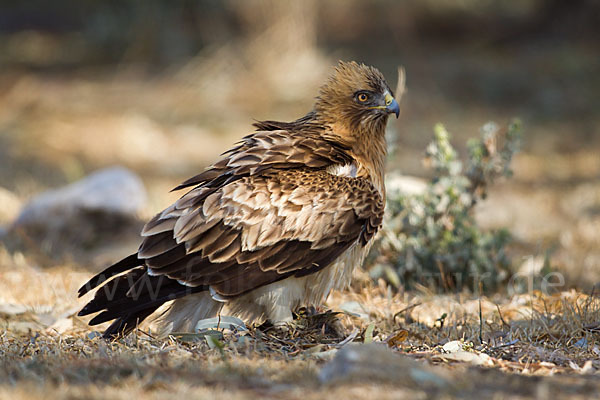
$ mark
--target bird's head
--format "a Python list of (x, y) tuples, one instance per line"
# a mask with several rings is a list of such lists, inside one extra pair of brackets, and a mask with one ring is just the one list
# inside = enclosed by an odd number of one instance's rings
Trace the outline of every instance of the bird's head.
[(393, 93), (382, 74), (376, 68), (353, 62), (340, 62), (329, 79), (320, 89), (315, 106), (315, 111), (323, 121), (349, 134), (357, 134), (361, 132), (369, 132), (383, 134), (389, 114), (394, 113), (398, 118), (399, 112), (399, 105), (394, 97)]

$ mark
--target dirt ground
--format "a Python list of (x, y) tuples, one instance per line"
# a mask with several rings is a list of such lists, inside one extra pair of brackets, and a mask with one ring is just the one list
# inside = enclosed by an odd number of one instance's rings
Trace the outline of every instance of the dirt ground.
[[(252, 326), (246, 331), (224, 329), (218, 345), (201, 335), (175, 335), (166, 339), (154, 339), (151, 331), (143, 327), (127, 338), (110, 343), (105, 341), (81, 319), (73, 315), (83, 303), (72, 295), (89, 274), (65, 266), (42, 271), (31, 266), (21, 257), (2, 252), (3, 268), (1, 280), (3, 331), (0, 337), (0, 397), (14, 399), (49, 398), (167, 398), (188, 396), (194, 398), (322, 398), (328, 396), (394, 398), (594, 398), (600, 387), (597, 372), (600, 367), (598, 340), (600, 302), (598, 298), (571, 291), (548, 296), (540, 292), (511, 296), (435, 295), (428, 292), (393, 294), (385, 284), (373, 285), (365, 274), (359, 275), (351, 291), (333, 294), (326, 307), (341, 312), (336, 315), (318, 313), (298, 320), (294, 328), (286, 334)], [(338, 369), (334, 379), (324, 377), (324, 370), (351, 342), (376, 344), (383, 354), (371, 348), (354, 366)], [(339, 333), (330, 330), (340, 323)]]

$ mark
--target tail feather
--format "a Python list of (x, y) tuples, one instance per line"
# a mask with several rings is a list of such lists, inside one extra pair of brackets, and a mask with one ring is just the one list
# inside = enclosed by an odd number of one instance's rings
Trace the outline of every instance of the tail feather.
[(94, 298), (89, 301), (78, 314), (79, 316), (83, 316), (118, 306), (123, 306), (132, 299), (127, 296), (131, 286), (146, 273), (144, 269), (145, 268), (141, 267), (129, 271), (127, 274), (119, 276), (99, 288), (95, 293)]
[[(184, 287), (173, 280), (174, 284), (168, 284), (161, 288), (156, 292), (149, 291), (144, 293), (139, 297), (122, 297), (114, 300), (98, 311), (104, 310), (89, 321), (89, 325), (96, 325), (116, 318), (120, 318), (130, 314), (134, 314), (150, 308), (156, 309), (166, 302), (194, 293), (205, 290), (205, 287)], [(86, 309), (86, 314), (90, 313)]]
[(93, 277), (78, 290), (78, 297), (81, 297), (90, 291), (99, 286), (106, 281), (115, 276), (138, 266), (143, 265), (143, 261), (138, 258), (137, 253), (135, 253), (125, 258), (99, 273)]
[(138, 259), (137, 253), (122, 260), (90, 279), (79, 291), (80, 296), (98, 287), (93, 299), (86, 304), (77, 315), (82, 316), (98, 313), (88, 324), (95, 325), (108, 321), (115, 320), (104, 333), (102, 337), (111, 339), (128, 334), (130, 332), (164, 303), (194, 293), (206, 290), (206, 286), (190, 287), (182, 285), (175, 280), (164, 276), (152, 276), (148, 275), (146, 266)]
[(155, 311), (155, 308), (149, 308), (135, 314), (129, 314), (119, 318), (114, 321), (105, 331), (102, 336), (105, 339), (112, 339), (116, 338), (120, 336), (124, 336), (135, 329), (139, 324)]

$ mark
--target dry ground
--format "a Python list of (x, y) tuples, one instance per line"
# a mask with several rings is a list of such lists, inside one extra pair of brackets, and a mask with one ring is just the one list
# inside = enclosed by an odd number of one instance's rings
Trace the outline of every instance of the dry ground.
[[(111, 343), (105, 342), (81, 319), (72, 314), (83, 304), (72, 295), (89, 274), (66, 266), (42, 271), (25, 263), (23, 257), (2, 252), (0, 279), (2, 330), (0, 338), (0, 398), (129, 398), (133, 397), (166, 398), (174, 396), (251, 398), (256, 396), (279, 398), (321, 398), (324, 394), (354, 398), (373, 396), (381, 398), (426, 398), (431, 396), (449, 398), (546, 398), (551, 394), (557, 398), (587, 398), (598, 394), (600, 299), (571, 291), (546, 296), (540, 292), (513, 296), (433, 295), (425, 292), (392, 294), (385, 284), (374, 285), (364, 276), (359, 275), (351, 291), (333, 294), (326, 307), (342, 312), (335, 317), (319, 314), (308, 318), (285, 335), (252, 326), (248, 332), (223, 330), (222, 350), (206, 337), (193, 335), (157, 340), (143, 327), (127, 338)], [(327, 382), (320, 380), (319, 372), (336, 354), (346, 337), (355, 342), (374, 342), (412, 359), (436, 377), (414, 378), (410, 369), (393, 366), (398, 372), (371, 374), (368, 368), (354, 376)], [(372, 361), (385, 371), (388, 360), (375, 354)], [(341, 321), (341, 337), (328, 328)], [(460, 351), (452, 353), (455, 340), (462, 343)]]
[[(72, 314), (83, 304), (73, 294), (90, 274), (70, 267), (58, 267), (42, 271), (27, 264), (21, 254), (11, 255), (2, 249), (0, 280), (2, 331), (0, 338), (0, 398), (129, 398), (134, 397), (163, 398), (189, 396), (196, 398), (232, 397), (321, 398), (324, 394), (354, 398), (373, 396), (380, 398), (455, 398), (547, 398), (550, 394), (557, 398), (588, 398), (596, 395), (600, 386), (598, 378), (599, 361), (600, 299), (572, 291), (546, 295), (540, 292), (512, 296), (434, 295), (426, 292), (393, 294), (385, 284), (374, 285), (360, 273), (352, 290), (332, 295), (326, 306), (334, 310), (346, 310), (335, 317), (326, 314), (309, 317), (287, 334), (275, 333), (265, 328), (251, 327), (248, 332), (223, 330), (222, 350), (206, 337), (190, 336), (155, 339), (144, 327), (127, 338), (111, 343), (105, 342), (81, 319)], [(335, 355), (348, 337), (355, 342), (374, 342), (418, 362), (403, 369), (374, 353), (372, 363), (381, 364), (382, 371), (371, 374), (370, 368), (348, 377), (329, 382), (320, 380), (320, 371)], [(416, 366), (433, 375), (415, 379), (411, 371)], [(342, 325), (340, 337), (329, 329), (336, 321)], [(460, 351), (453, 351), (454, 341), (462, 343)], [(387, 367), (396, 369), (395, 374), (384, 373)]]

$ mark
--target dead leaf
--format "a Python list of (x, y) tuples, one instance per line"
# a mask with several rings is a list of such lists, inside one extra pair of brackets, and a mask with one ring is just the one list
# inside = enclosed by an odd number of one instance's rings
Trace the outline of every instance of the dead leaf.
[(408, 331), (403, 329), (396, 332), (392, 335), (386, 339), (386, 341), (389, 347), (394, 347), (407, 340), (408, 336)]

